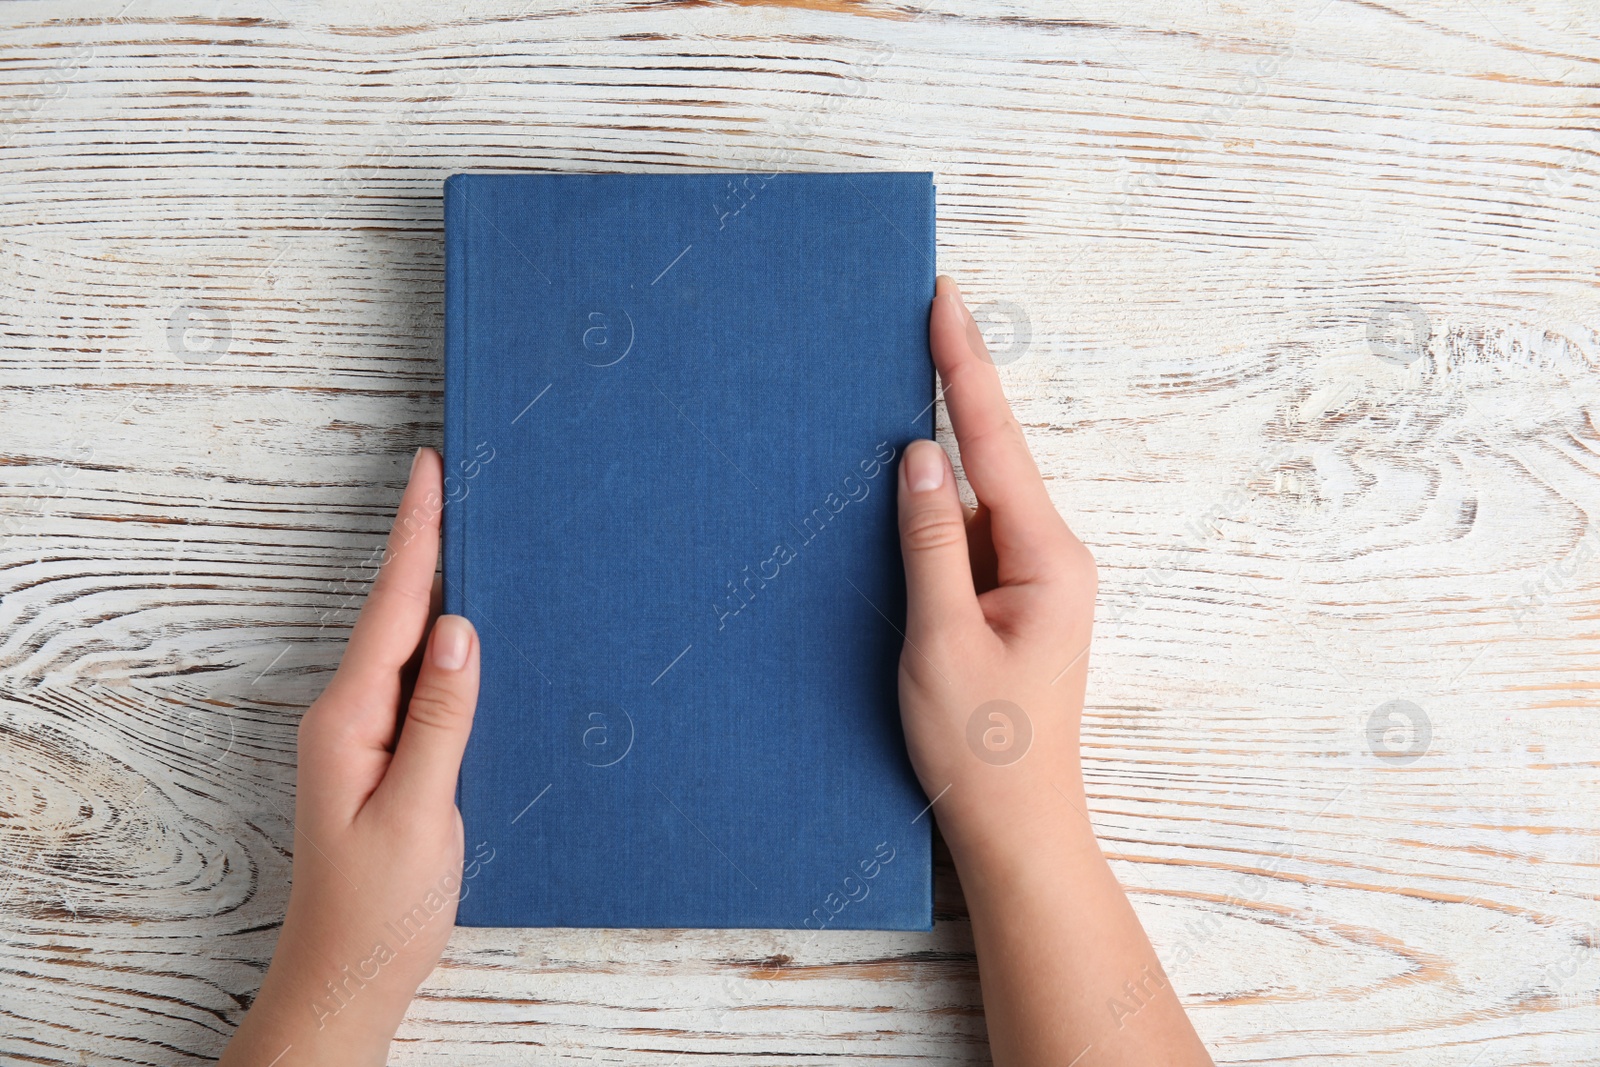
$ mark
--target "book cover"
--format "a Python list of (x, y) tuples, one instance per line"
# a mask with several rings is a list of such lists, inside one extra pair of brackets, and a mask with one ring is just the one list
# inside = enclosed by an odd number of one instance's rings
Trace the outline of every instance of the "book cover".
[(909, 440), (933, 436), (934, 379), (926, 328), (935, 275), (934, 190), (929, 173), (700, 174), (456, 174), (445, 182), (446, 280), (444, 606), (475, 623), (483, 651), (481, 696), (458, 790), (469, 858), (457, 922), (471, 926), (718, 927), (817, 929), (931, 929), (931, 815), (905, 752), (896, 699), (905, 592), (896, 525), (897, 461)]

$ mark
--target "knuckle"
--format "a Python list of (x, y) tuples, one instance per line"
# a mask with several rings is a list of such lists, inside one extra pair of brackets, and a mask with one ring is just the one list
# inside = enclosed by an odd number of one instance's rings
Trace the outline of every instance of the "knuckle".
[(358, 731), (351, 725), (350, 716), (338, 714), (332, 710), (314, 705), (302, 717), (296, 733), (297, 754), (303, 756), (308, 753), (326, 751), (346, 751), (352, 746), (359, 743)]
[(397, 600), (406, 601), (426, 607), (431, 604), (431, 588), (418, 586), (403, 580), (389, 567), (385, 567), (374, 580), (370, 594), (369, 600)]
[(1006, 414), (968, 430), (964, 437), (957, 438), (966, 449), (1020, 449), (1026, 453), (1028, 449), (1026, 437), (1020, 423), (1008, 411)]
[(1026, 447), (1026, 435), (1019, 421), (1007, 410), (1006, 414), (988, 426), (980, 429), (979, 436), (1002, 440), (1012, 445), (1019, 445)]
[[(945, 381), (946, 393), (959, 387), (981, 388), (989, 384), (989, 381), (971, 382), (972, 378), (987, 379), (996, 373), (992, 365), (979, 358), (974, 360), (959, 360), (940, 372)], [(997, 376), (992, 380), (998, 382)]]
[(309, 713), (302, 717), (296, 731), (296, 750), (297, 760), (302, 762), (307, 753), (316, 749), (315, 736), (315, 724)]
[(915, 552), (934, 551), (963, 544), (965, 539), (965, 527), (960, 515), (943, 510), (925, 510), (911, 513), (902, 523), (902, 542), (907, 550)]
[(438, 684), (419, 682), (407, 707), (406, 726), (416, 722), (426, 728), (453, 729), (470, 715), (464, 700)]
[(915, 647), (902, 648), (902, 655), (910, 668), (926, 681), (941, 681), (941, 669), (948, 671), (955, 664), (969, 664), (981, 662), (979, 636), (966, 626), (936, 625), (922, 629), (918, 634)]
[(1098, 588), (1098, 564), (1090, 550), (1077, 537), (1066, 524), (1058, 519), (1046, 540), (1044, 572), (1049, 579), (1079, 587)]
[(296, 729), (296, 738), (297, 752), (302, 755), (325, 745), (328, 731), (326, 723), (326, 713), (321, 700), (313, 703), (302, 716)]
[(1068, 574), (1078, 584), (1091, 591), (1098, 589), (1098, 564), (1091, 550), (1074, 536), (1072, 546), (1069, 551)]

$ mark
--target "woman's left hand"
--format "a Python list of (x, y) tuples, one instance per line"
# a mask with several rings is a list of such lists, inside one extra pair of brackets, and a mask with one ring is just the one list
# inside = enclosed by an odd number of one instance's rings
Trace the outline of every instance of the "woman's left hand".
[(478, 691), (479, 645), (473, 625), (460, 616), (435, 616), (443, 462), (433, 449), (418, 450), (381, 566), (334, 678), (303, 717), (299, 730), (293, 881), (288, 910), (271, 966), (253, 1006), (220, 1060), (221, 1067), (317, 1064), (380, 1064), (418, 986), (432, 972), (450, 936), (463, 883), (463, 826), (454, 798), (460, 764), (471, 726)]

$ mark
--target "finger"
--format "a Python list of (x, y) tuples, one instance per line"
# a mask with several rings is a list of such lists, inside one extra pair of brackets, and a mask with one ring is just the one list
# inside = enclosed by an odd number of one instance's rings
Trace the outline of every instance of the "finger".
[(1039, 576), (1065, 541), (1066, 528), (1050, 499), (1020, 427), (1010, 409), (980, 333), (953, 280), (940, 275), (930, 317), (930, 347), (944, 385), (943, 392), (968, 480), (978, 500), (989, 510), (1002, 572), (1009, 581)]
[[(401, 684), (399, 702), (394, 709), (396, 716), (400, 715), (413, 690), (418, 672), (426, 655), (426, 642), (419, 642), (412, 655), (406, 662), (401, 671)], [(442, 576), (436, 573), (430, 591), (427, 627), (431, 627), (442, 611)]]
[(909, 443), (902, 458), (899, 483), (899, 522), (907, 588), (907, 636), (914, 644), (939, 632), (941, 628), (970, 626), (983, 621), (973, 583), (966, 536), (965, 511), (958, 494), (949, 458), (937, 441), (921, 440)]
[(389, 768), (374, 797), (387, 806), (402, 805), (408, 810), (440, 810), (453, 805), (461, 761), (472, 725), (479, 686), (479, 644), (473, 625), (462, 616), (442, 615), (434, 625)]
[(410, 478), (390, 532), (380, 566), (329, 690), (369, 714), (363, 725), (371, 732), (371, 741), (386, 746), (392, 742), (404, 666), (414, 656), (426, 633), (439, 550), (439, 529), (442, 506), (442, 460), (432, 448), (421, 448), (414, 457)]

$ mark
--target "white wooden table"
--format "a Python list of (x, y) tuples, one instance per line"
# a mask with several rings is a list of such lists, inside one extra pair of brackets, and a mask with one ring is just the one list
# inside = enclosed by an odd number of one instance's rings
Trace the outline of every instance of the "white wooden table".
[[(7, 1064), (196, 1064), (216, 1055), (259, 984), (287, 898), (296, 721), (335, 665), (415, 445), (440, 440), (441, 179), (459, 169), (932, 169), (939, 175), (940, 265), (982, 303), (1007, 382), (1061, 508), (1103, 568), (1085, 740), (1094, 821), (1219, 1064), (1600, 1065), (1600, 425), (1600, 208), (1600, 39), (1593, 0), (1024, 1), (926, 8), (832, 0), (716, 5), (516, 2), (216, 5), (116, 0), (107, 4), (13, 3), (0, 10), (0, 359), (0, 1060)], [(946, 862), (931, 935), (461, 930), (410, 1013), (392, 1057), (397, 1064), (987, 1063), (976, 970), (960, 893)]]

